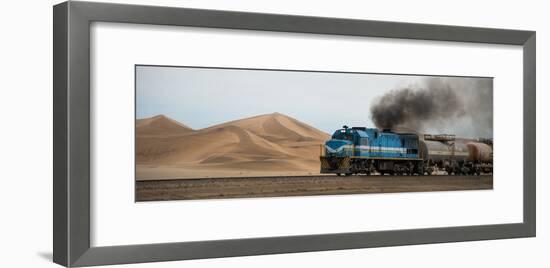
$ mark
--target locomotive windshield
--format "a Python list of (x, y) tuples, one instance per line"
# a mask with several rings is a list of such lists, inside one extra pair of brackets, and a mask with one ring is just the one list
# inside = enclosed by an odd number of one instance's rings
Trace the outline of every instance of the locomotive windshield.
[(342, 140), (346, 140), (353, 141), (353, 135), (350, 133), (338, 131), (337, 131), (333, 134), (332, 138), (335, 139)]

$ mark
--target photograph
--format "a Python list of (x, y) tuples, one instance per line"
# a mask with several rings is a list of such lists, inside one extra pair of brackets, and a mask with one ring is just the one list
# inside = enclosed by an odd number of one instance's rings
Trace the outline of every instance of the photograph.
[(161, 1), (116, 1), (88, 0), (33, 4), (10, 1), (6, 10), (8, 41), (5, 78), (4, 133), (5, 199), (6, 224), (4, 267), (85, 267), (92, 266), (211, 267), (365, 267), (365, 261), (376, 267), (441, 267), (442, 262), (455, 267), (489, 266), (520, 267), (525, 263), (546, 263), (550, 237), (539, 222), (547, 218), (537, 203), (549, 203), (539, 180), (549, 142), (536, 144), (548, 131), (537, 112), (545, 115), (544, 89), (540, 57), (550, 42), (550, 24), (541, 22), (549, 15), (543, 4), (501, 5), (474, 2), (451, 7), (432, 2), (369, 2), (320, 4), (316, 1), (260, 4), (256, 1), (234, 1), (222, 5), (209, 1)]
[(394, 74), (324, 71), (145, 65), (135, 65), (135, 201), (145, 201), (356, 194), (464, 190), (493, 190), (493, 77), (440, 76), (412, 74)]

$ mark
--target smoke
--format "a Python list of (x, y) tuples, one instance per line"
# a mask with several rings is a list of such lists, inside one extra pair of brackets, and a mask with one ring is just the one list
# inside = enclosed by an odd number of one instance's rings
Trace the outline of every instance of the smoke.
[(411, 129), (418, 132), (431, 133), (447, 133), (465, 137), (478, 137), (493, 138), (493, 82), (491, 78), (426, 78), (421, 85), (413, 85), (403, 88), (395, 89), (375, 101), (371, 107), (371, 116), (374, 123), (379, 129)]

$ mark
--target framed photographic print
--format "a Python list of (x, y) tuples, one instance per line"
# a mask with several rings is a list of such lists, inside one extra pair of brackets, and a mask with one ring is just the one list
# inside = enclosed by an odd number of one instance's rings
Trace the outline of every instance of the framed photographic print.
[(493, 77), (440, 77), (417, 75), (373, 74), (337, 72), (136, 65), (135, 69), (136, 125), (135, 129), (136, 201), (336, 194), (492, 189), (493, 150)]
[(81, 266), (283, 253), (522, 237), (535, 237), (535, 32), (525, 31), (297, 16), (69, 1), (54, 7), (54, 262), (67, 266)]

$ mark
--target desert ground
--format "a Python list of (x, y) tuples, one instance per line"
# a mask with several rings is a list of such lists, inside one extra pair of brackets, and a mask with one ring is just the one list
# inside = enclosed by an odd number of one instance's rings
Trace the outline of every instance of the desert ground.
[(137, 181), (150, 180), (205, 178), (257, 177), (266, 176), (292, 176), (319, 175), (320, 165), (319, 157), (321, 145), (329, 138), (328, 134), (288, 116), (278, 113), (272, 113), (228, 122), (197, 130), (163, 115), (136, 120), (136, 177)]
[(140, 201), (181, 200), (231, 198), (291, 196), (353, 194), (411, 192), (438, 191), (467, 190), (486, 190), (493, 189), (493, 175), (483, 175), (481, 176), (351, 176), (347, 177), (327, 176), (293, 176), (234, 178), (215, 178), (171, 180), (145, 180), (136, 182), (135, 200)]

